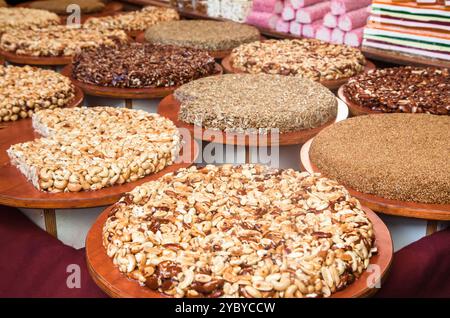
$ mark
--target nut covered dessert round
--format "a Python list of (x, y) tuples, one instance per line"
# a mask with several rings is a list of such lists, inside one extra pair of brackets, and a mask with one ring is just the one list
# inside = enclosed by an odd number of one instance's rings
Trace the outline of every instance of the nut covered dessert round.
[(447, 68), (425, 67), (417, 67), (406, 66), (373, 70), (350, 79), (343, 89), (345, 97), (354, 103), (365, 108), (375, 111), (390, 113), (396, 112), (407, 113), (426, 113), (440, 115), (450, 115), (450, 73)]
[(179, 131), (171, 121), (158, 115), (139, 110), (100, 106), (89, 108), (84, 107), (60, 108), (49, 110), (41, 110), (33, 115), (33, 129), (43, 137), (30, 141), (13, 145), (7, 151), (11, 161), (30, 182), (39, 190), (53, 193), (98, 190), (103, 188), (135, 181), (144, 177), (162, 170), (167, 166), (172, 164), (179, 154), (181, 144)]
[(327, 297), (351, 284), (368, 266), (372, 255), (376, 252), (374, 232), (372, 224), (356, 199), (350, 196), (346, 189), (332, 180), (291, 170), (279, 170), (260, 165), (224, 166), (182, 169), (136, 188), (112, 207), (103, 229), (103, 243), (107, 254), (122, 273), (153, 290), (176, 297)]
[(125, 88), (148, 88), (177, 86), (198, 78), (214, 74), (216, 72), (214, 59), (206, 52), (194, 49), (171, 46), (157, 45), (146, 43), (133, 43), (112, 47), (101, 46), (82, 51), (74, 57), (72, 72), (73, 78), (84, 83), (102, 86)]
[(65, 107), (74, 97), (75, 91), (70, 79), (54, 71), (28, 66), (21, 67), (13, 66), (4, 66), (0, 65), (0, 122), (17, 121), (15, 120), (31, 117), (33, 113), (42, 109), (52, 109), (58, 107)]
[(95, 13), (100, 11), (105, 8), (105, 4), (100, 0), (42, 0), (38, 1), (34, 1), (28, 4), (30, 8), (47, 10), (59, 14), (64, 15), (68, 15), (67, 9), (69, 5), (77, 5), (80, 9), (82, 13)]
[(376, 114), (372, 115), (354, 117), (324, 129), (313, 140), (309, 154), (311, 161), (321, 173), (357, 191), (389, 199), (412, 202), (435, 204), (450, 204), (450, 117), (425, 114)]
[(108, 29), (123, 30), (128, 32), (141, 31), (145, 31), (147, 27), (166, 21), (179, 20), (179, 16), (176, 10), (171, 8), (148, 6), (140, 10), (133, 11), (102, 17), (96, 17), (90, 18), (84, 23), (85, 27), (90, 28)]
[(230, 61), (232, 67), (240, 71), (253, 74), (262, 73), (286, 75), (304, 77), (317, 81), (335, 80), (350, 77), (362, 72), (366, 63), (366, 61), (360, 50), (348, 46), (332, 44), (313, 39), (296, 39), (294, 40), (276, 40), (258, 41), (242, 45), (234, 49), (231, 54)]
[(51, 25), (56, 25), (60, 24), (60, 18), (54, 13), (44, 10), (25, 8), (16, 7), (12, 8), (7, 7), (5, 8), (0, 8), (0, 34), (6, 31), (11, 30), (25, 29), (36, 28), (43, 28), (47, 27)]
[(123, 43), (128, 42), (128, 37), (125, 32), (118, 30), (100, 30), (84, 28), (78, 28), (67, 26), (52, 26), (47, 28), (28, 30), (10, 30), (3, 34), (0, 40), (0, 48), (5, 51), (14, 53), (18, 55), (25, 55), (39, 57), (67, 57), (75, 55), (76, 52), (83, 48), (95, 47), (100, 45), (107, 46), (112, 46), (118, 43)]
[(259, 40), (260, 34), (257, 28), (240, 23), (202, 20), (181, 20), (162, 23), (158, 24), (147, 29), (145, 33), (145, 40), (151, 43), (189, 47), (211, 51), (230, 50), (242, 44)]
[(320, 84), (309, 79), (265, 74), (226, 74), (200, 79), (184, 85), (175, 91), (174, 96), (180, 103), (179, 119), (185, 122), (206, 128), (242, 132), (248, 130), (256, 130), (262, 134), (277, 128), (281, 133), (318, 127), (335, 118), (337, 114), (337, 99), (329, 90)]

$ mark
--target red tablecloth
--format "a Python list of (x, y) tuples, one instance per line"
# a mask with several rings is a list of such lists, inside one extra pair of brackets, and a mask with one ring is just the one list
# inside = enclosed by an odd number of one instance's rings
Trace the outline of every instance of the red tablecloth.
[[(67, 246), (40, 229), (29, 220), (18, 210), (0, 206), (0, 297), (107, 297), (90, 278), (86, 266), (84, 249), (77, 250)], [(424, 238), (396, 252), (390, 274), (376, 297), (450, 297), (450, 228)], [(67, 279), (73, 282), (71, 273), (67, 273), (68, 267), (72, 264), (78, 265), (80, 270), (80, 288), (68, 288)]]
[[(86, 266), (84, 249), (77, 250), (62, 243), (35, 225), (17, 209), (0, 207), (0, 297), (107, 297), (104, 293), (97, 287), (90, 277)], [(72, 267), (69, 267), (70, 273), (66, 272), (71, 263), (80, 268), (80, 288), (69, 288), (66, 283), (67, 280), (74, 271)], [(76, 281), (69, 279), (71, 283)]]

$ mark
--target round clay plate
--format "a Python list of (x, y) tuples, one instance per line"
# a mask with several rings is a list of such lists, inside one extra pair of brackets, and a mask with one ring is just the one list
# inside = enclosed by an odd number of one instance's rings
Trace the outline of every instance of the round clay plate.
[[(111, 15), (120, 11), (123, 9), (123, 4), (119, 2), (113, 1), (106, 3), (104, 8), (101, 11), (93, 13), (82, 13), (81, 16), (81, 23), (83, 23), (89, 18), (94, 17), (98, 17)], [(66, 14), (58, 14), (61, 18), (61, 23), (64, 24), (66, 19), (69, 14), (70, 13)], [(24, 2), (26, 3), (19, 4), (16, 6), (25, 7), (30, 7), (31, 2)]]
[(338, 99), (338, 113), (336, 118), (319, 127), (295, 132), (282, 133), (278, 135), (264, 134), (254, 134), (234, 133), (230, 132), (226, 133), (222, 131), (209, 129), (204, 129), (201, 127), (192, 125), (179, 120), (178, 116), (180, 109), (180, 104), (172, 94), (163, 99), (158, 106), (158, 113), (174, 122), (177, 127), (187, 129), (193, 134), (194, 138), (210, 142), (220, 143), (234, 145), (264, 146), (271, 145), (282, 145), (280, 146), (302, 144), (317, 134), (324, 128), (335, 122), (342, 121), (348, 117), (348, 110), (345, 104)]
[[(399, 216), (417, 218), (431, 220), (450, 220), (450, 204), (428, 204), (402, 201), (383, 198), (378, 196), (364, 193), (346, 187), (350, 193), (350, 194), (359, 199), (362, 205), (366, 206), (375, 211), (381, 213)], [(311, 139), (302, 146), (300, 154), (301, 160), (301, 169), (311, 173), (316, 172), (320, 172), (318, 168), (310, 161), (309, 152), (313, 139)]]
[[(107, 294), (112, 297), (129, 298), (159, 298), (168, 296), (152, 290), (144, 286), (140, 286), (138, 282), (127, 278), (124, 274), (122, 274), (107, 255), (102, 243), (102, 230), (105, 222), (112, 207), (109, 207), (100, 215), (90, 230), (86, 240), (86, 257), (89, 272), (95, 283)], [(378, 216), (368, 208), (363, 208), (374, 227), (374, 231), (378, 253), (370, 259), (370, 265), (377, 266), (377, 270), (382, 284), (389, 270), (392, 261), (393, 251), (392, 240), (389, 232), (386, 226)], [(369, 283), (374, 283), (372, 278), (375, 272), (365, 271), (356, 281), (344, 289), (333, 294), (331, 298), (343, 298), (368, 297), (376, 293), (378, 289), (368, 287)]]
[(133, 182), (113, 186), (94, 191), (89, 191), (58, 193), (54, 193), (42, 192), (36, 189), (16, 167), (12, 165), (6, 151), (13, 144), (29, 141), (41, 137), (33, 130), (31, 119), (24, 119), (16, 122), (0, 130), (0, 204), (17, 207), (28, 208), (60, 209), (71, 208), (81, 208), (101, 206), (112, 204), (118, 200), (125, 192), (129, 192), (137, 186), (148, 181), (154, 180), (167, 173), (175, 171), (181, 168), (189, 167), (194, 161), (198, 154), (198, 146), (193, 138), (183, 145), (180, 155), (183, 159), (181, 163), (172, 164), (161, 171)]
[(352, 116), (356, 116), (372, 114), (381, 114), (384, 112), (380, 111), (376, 111), (359, 105), (353, 102), (345, 96), (344, 89), (344, 85), (343, 85), (339, 88), (338, 93), (338, 97), (348, 106), (350, 113)]
[(54, 57), (40, 56), (20, 55), (2, 50), (0, 48), (0, 55), (7, 61), (11, 63), (20, 64), (34, 65), (49, 66), (53, 66), (70, 64), (72, 60), (72, 56), (64, 56)]
[[(336, 90), (341, 86), (347, 82), (349, 78), (342, 78), (344, 79), (333, 80), (329, 80), (321, 81), (320, 83), (325, 86), (331, 90)], [(231, 55), (229, 55), (223, 59), (221, 64), (226, 74), (227, 73), (244, 73), (246, 72), (240, 70), (233, 67), (231, 63)], [(368, 60), (366, 60), (366, 64), (364, 68), (364, 72), (375, 69), (376, 67), (374, 63)]]
[[(216, 59), (222, 59), (231, 54), (232, 50), (233, 49), (228, 49), (228, 50), (208, 51), (209, 54)], [(136, 42), (145, 43), (147, 42), (145, 38), (145, 32), (140, 32), (135, 38)], [(265, 40), (265, 38), (263, 37), (261, 37), (261, 41)]]
[[(82, 89), (86, 95), (114, 98), (137, 99), (155, 98), (159, 98), (164, 97), (172, 93), (179, 86), (173, 87), (147, 88), (121, 88), (100, 86), (91, 84), (88, 84), (75, 79), (72, 76), (72, 69), (73, 65), (69, 64), (61, 70), (61, 75), (62, 74), (70, 78), (74, 84)], [(215, 66), (215, 74), (213, 75), (218, 75), (222, 74), (222, 69), (220, 65), (216, 63)]]

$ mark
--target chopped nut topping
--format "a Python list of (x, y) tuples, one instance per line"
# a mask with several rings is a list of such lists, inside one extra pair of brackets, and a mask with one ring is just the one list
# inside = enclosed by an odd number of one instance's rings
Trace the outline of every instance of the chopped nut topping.
[(390, 113), (394, 112), (413, 113), (426, 113), (440, 115), (450, 115), (450, 73), (448, 69), (444, 68), (426, 67), (426, 68), (406, 66), (373, 70), (350, 79), (344, 87), (344, 93), (347, 98), (354, 103), (366, 108), (377, 111)]
[(3, 6), (0, 10), (0, 34), (9, 30), (27, 29), (36, 28), (44, 28), (52, 25), (56, 25), (60, 24), (60, 18), (54, 13), (49, 12), (45, 10), (32, 9), (28, 8), (15, 7), (13, 8), (9, 7), (3, 8)]
[(101, 46), (97, 48), (84, 50), (74, 58), (73, 69), (72, 73), (74, 78), (85, 83), (103, 86), (130, 88), (161, 87), (177, 86), (198, 78), (211, 75), (215, 72), (215, 60), (206, 52), (194, 49), (144, 43), (132, 43), (125, 45), (110, 47)]
[(317, 81), (334, 80), (343, 78), (347, 78), (362, 72), (366, 61), (360, 50), (342, 45), (336, 45), (327, 43), (313, 39), (302, 39), (300, 40), (270, 40), (262, 42), (258, 41), (242, 45), (234, 49), (231, 55), (231, 63), (233, 67), (245, 72), (254, 74), (261, 73), (275, 74), (305, 77)]
[(127, 42), (128, 38), (125, 32), (112, 30), (99, 30), (66, 26), (51, 26), (47, 28), (28, 30), (10, 30), (3, 34), (0, 41), (0, 49), (20, 55), (57, 57), (64, 56), (73, 56), (79, 49), (96, 47), (100, 45), (110, 46)]
[(103, 243), (107, 254), (120, 271), (151, 289), (176, 297), (326, 297), (352, 283), (369, 265), (370, 258), (375, 251), (373, 227), (357, 200), (351, 197), (345, 189), (334, 181), (315, 175), (288, 170), (278, 170), (259, 165), (230, 166), (230, 165), (183, 169), (138, 187), (121, 199), (112, 209), (103, 229)]
[(84, 24), (86, 28), (108, 29), (130, 31), (143, 31), (147, 28), (158, 23), (166, 21), (179, 20), (179, 16), (176, 10), (170, 8), (147, 6), (141, 10), (131, 11), (110, 16), (89, 18)]

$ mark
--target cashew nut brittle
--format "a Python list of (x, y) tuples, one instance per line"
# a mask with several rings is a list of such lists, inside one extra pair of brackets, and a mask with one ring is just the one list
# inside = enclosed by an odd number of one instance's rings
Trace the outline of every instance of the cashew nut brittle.
[(79, 28), (66, 25), (58, 25), (56, 26), (50, 26), (45, 28), (24, 30), (18, 29), (11, 29), (4, 33), (0, 40), (0, 48), (5, 51), (12, 52), (18, 55), (26, 55), (38, 57), (67, 57), (74, 56), (81, 48), (93, 48), (101, 45), (108, 46), (114, 46), (118, 44), (128, 42), (128, 37), (124, 31), (118, 30), (111, 30), (91, 29), (83, 26)]
[(41, 109), (52, 109), (65, 106), (74, 98), (75, 90), (70, 79), (54, 71), (28, 66), (21, 67), (15, 66), (4, 66), (0, 65), (0, 122), (15, 121), (24, 118), (30, 117), (35, 112)]
[(105, 187), (135, 181), (148, 175), (160, 171), (175, 161), (180, 149), (180, 136), (178, 130), (172, 122), (156, 114), (151, 114), (144, 111), (110, 107), (99, 107), (89, 108), (84, 107), (49, 110), (41, 111), (33, 115), (33, 128), (44, 137), (31, 141), (13, 145), (7, 151), (12, 163), (30, 180), (37, 189), (50, 192), (76, 192), (84, 190), (98, 190)]
[(291, 170), (279, 170), (260, 165), (235, 166), (225, 165), (183, 169), (164, 176), (158, 180), (146, 183), (134, 189), (113, 206), (103, 229), (103, 244), (108, 255), (121, 272), (149, 288), (174, 297), (326, 297), (350, 284), (367, 268), (370, 258), (375, 251), (373, 226), (361, 208), (359, 201), (351, 197), (345, 188), (328, 179)]
[(0, 10), (0, 33), (10, 30), (14, 29), (16, 30), (21, 29), (42, 28), (47, 27), (51, 25), (56, 25), (60, 24), (60, 18), (54, 13), (44, 10), (28, 8), (16, 7), (2, 7)]
[(136, 31), (145, 31), (146, 28), (159, 23), (167, 21), (179, 20), (179, 16), (176, 10), (169, 8), (151, 6), (147, 6), (140, 10), (121, 13), (115, 15), (89, 18), (84, 25), (88, 28), (107, 29), (113, 30)]

